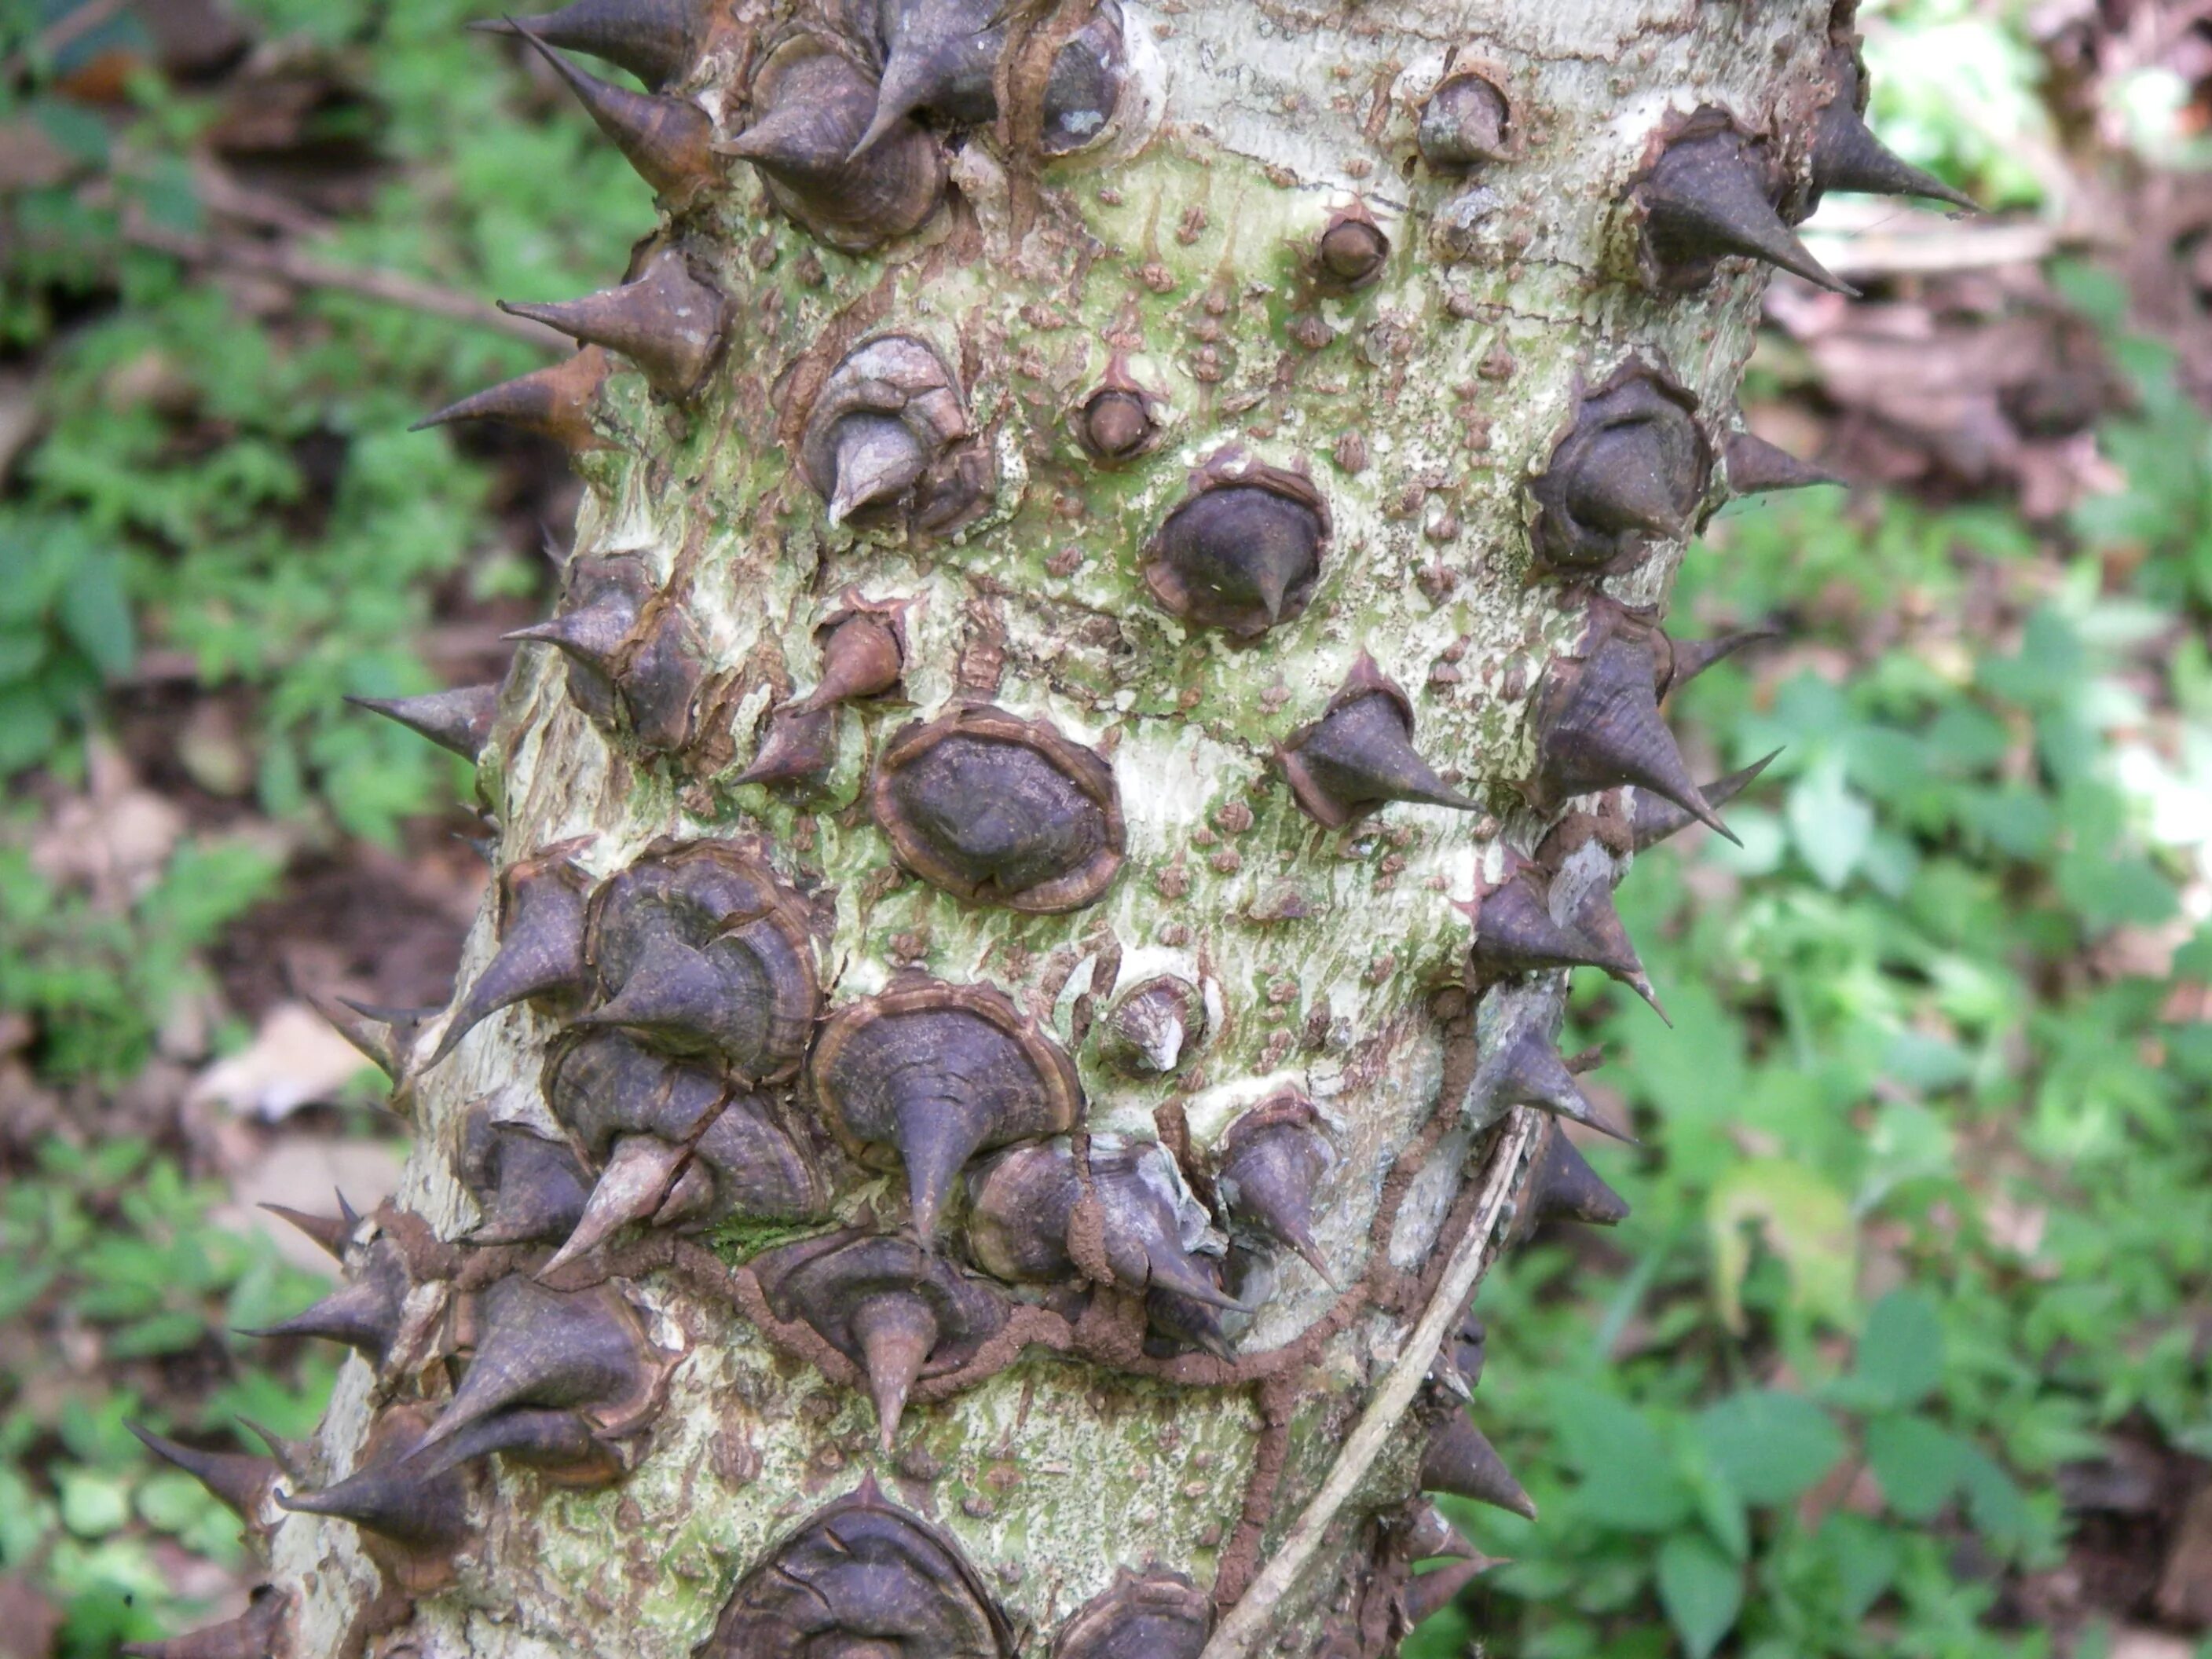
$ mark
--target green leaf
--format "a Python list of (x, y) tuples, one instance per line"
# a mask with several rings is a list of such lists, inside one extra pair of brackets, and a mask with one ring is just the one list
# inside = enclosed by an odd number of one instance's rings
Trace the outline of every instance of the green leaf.
[(1693, 1426), (1706, 1456), (1748, 1504), (1772, 1505), (1790, 1502), (1814, 1486), (1834, 1465), (1845, 1449), (1843, 1437), (1824, 1411), (1804, 1397), (1777, 1390), (1749, 1390), (1716, 1402), (1699, 1413)]
[(1661, 1602), (1691, 1659), (1707, 1659), (1735, 1624), (1743, 1606), (1742, 1570), (1699, 1533), (1683, 1533), (1669, 1537), (1661, 1547), (1657, 1562), (1657, 1583)]
[(108, 677), (118, 676), (130, 670), (137, 653), (135, 633), (123, 583), (120, 561), (112, 555), (95, 555), (83, 558), (62, 592), (58, 617), (69, 638)]
[(47, 138), (79, 161), (97, 165), (106, 161), (109, 140), (107, 127), (96, 112), (83, 105), (58, 99), (41, 99), (33, 106), (33, 117)]
[(189, 1352), (200, 1346), (208, 1333), (204, 1317), (196, 1311), (178, 1310), (159, 1313), (124, 1324), (110, 1334), (105, 1346), (112, 1356), (126, 1358), (145, 1358)]
[(1965, 1474), (1965, 1454), (1972, 1449), (1947, 1431), (1925, 1418), (1913, 1415), (1890, 1415), (1874, 1419), (1865, 1428), (1865, 1447), (1868, 1462), (1891, 1508), (1907, 1519), (1923, 1522), (1933, 1519), (1960, 1489)]
[(1824, 1520), (1816, 1536), (1835, 1572), (1844, 1620), (1856, 1624), (1891, 1587), (1899, 1570), (1904, 1553), (1894, 1534), (1870, 1517), (1839, 1510)]
[(1562, 1389), (1553, 1407), (1558, 1441), (1566, 1461), (1583, 1478), (1575, 1497), (1582, 1511), (1601, 1524), (1632, 1531), (1657, 1532), (1676, 1528), (1692, 1515), (1693, 1498), (1656, 1425), (1636, 1407), (1590, 1387), (1571, 1384)]
[(42, 698), (31, 690), (0, 688), (0, 778), (44, 761), (51, 752), (60, 734), (59, 725)]
[(71, 1470), (62, 1474), (59, 1480), (60, 1513), (64, 1526), (80, 1537), (93, 1538), (104, 1536), (122, 1528), (130, 1517), (129, 1490), (121, 1480), (83, 1470)]
[(2008, 1548), (2016, 1547), (2027, 1540), (2031, 1519), (2026, 1498), (2004, 1468), (1978, 1446), (1965, 1444), (1960, 1462), (1960, 1476), (1971, 1517), (1976, 1528), (1992, 1541)]
[(181, 1532), (203, 1516), (211, 1504), (208, 1493), (191, 1476), (181, 1471), (162, 1471), (151, 1475), (139, 1484), (134, 1498), (137, 1512), (147, 1523), (159, 1530), (173, 1533)]
[(1856, 1231), (1845, 1195), (1812, 1170), (1784, 1159), (1753, 1159), (1740, 1164), (1716, 1183), (1706, 1202), (1715, 1293), (1723, 1321), (1734, 1332), (1744, 1329), (1741, 1289), (1751, 1257), (1746, 1229), (1756, 1224), (1767, 1246), (1790, 1270), (1792, 1305), (1842, 1327), (1850, 1324), (1856, 1314)]
[(1866, 857), (1872, 838), (1875, 819), (1871, 805), (1849, 787), (1841, 756), (1830, 756), (1814, 767), (1793, 786), (1787, 799), (1786, 815), (1797, 851), (1822, 884), (1833, 890), (1842, 888)]
[(0, 686), (29, 680), (46, 660), (50, 647), (46, 634), (41, 628), (0, 629)]
[(1853, 1382), (1864, 1389), (1871, 1404), (1892, 1410), (1905, 1410), (1929, 1398), (1941, 1382), (1944, 1366), (1945, 1335), (1941, 1312), (1930, 1297), (1907, 1286), (1886, 1295), (1869, 1312), (1855, 1357)]

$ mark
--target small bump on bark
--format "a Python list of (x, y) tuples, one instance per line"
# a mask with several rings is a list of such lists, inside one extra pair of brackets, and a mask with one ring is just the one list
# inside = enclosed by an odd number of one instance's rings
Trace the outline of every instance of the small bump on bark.
[(1162, 975), (1137, 985), (1121, 998), (1106, 1018), (1093, 1028), (1099, 1058), (1122, 1075), (1139, 1078), (1165, 1076), (1179, 1069), (1203, 1042), (1208, 1024), (1203, 995), (1198, 988), (1175, 975)]

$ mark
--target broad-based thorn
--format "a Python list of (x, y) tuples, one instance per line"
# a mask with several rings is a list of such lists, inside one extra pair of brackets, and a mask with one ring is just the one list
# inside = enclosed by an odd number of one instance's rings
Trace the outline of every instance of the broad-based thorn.
[(1865, 122), (1863, 78), (1856, 52), (1839, 46), (1831, 55), (1831, 66), (1838, 83), (1837, 95), (1823, 108), (1816, 126), (1810, 155), (1814, 204), (1828, 191), (1933, 198), (1975, 214), (1980, 206), (1970, 197), (1900, 158), (1883, 145)]
[(356, 1472), (322, 1492), (275, 1492), (276, 1502), (285, 1510), (343, 1519), (391, 1547), (379, 1553), (396, 1570), (405, 1589), (418, 1592), (451, 1580), (453, 1559), (469, 1541), (466, 1484), (457, 1469), (429, 1475), (409, 1466), (410, 1455), (420, 1447), (428, 1413), (423, 1406), (407, 1404), (390, 1407), (379, 1417), (362, 1446)]
[(723, 344), (726, 305), (718, 290), (695, 277), (681, 252), (665, 247), (651, 257), (635, 280), (574, 301), (540, 304), (500, 302), (501, 310), (538, 321), (586, 344), (598, 344), (632, 361), (658, 392), (679, 401), (691, 395), (711, 368)]
[(721, 171), (712, 148), (713, 124), (703, 110), (686, 98), (634, 92), (593, 76), (576, 67), (525, 25), (511, 26), (540, 53), (568, 86), (601, 131), (655, 191), (678, 210), (721, 180)]
[(1408, 1504), (1403, 1515), (1401, 1540), (1403, 1553), (1409, 1561), (1416, 1562), (1442, 1558), (1473, 1561), (1483, 1559), (1435, 1503), (1423, 1497)]
[(1263, 468), (1247, 470), (1205, 489), (1170, 514), (1146, 548), (1141, 573), (1154, 596), (1167, 611), (1196, 626), (1218, 629), (1248, 641), (1303, 612), (1316, 586), (1330, 523), (1311, 482), (1292, 472)]
[(603, 348), (591, 344), (562, 362), (495, 385), (439, 410), (409, 428), (416, 431), (452, 424), (483, 421), (496, 422), (550, 439), (574, 455), (617, 449), (621, 447), (601, 435), (592, 421), (601, 390), (613, 369)]
[(1416, 1626), (1452, 1604), (1461, 1593), (1493, 1564), (1486, 1559), (1458, 1562), (1409, 1577), (1400, 1593), (1400, 1605), (1407, 1627)]
[(1744, 428), (1729, 433), (1722, 442), (1726, 481), (1731, 495), (1741, 496), (1826, 484), (1843, 485), (1847, 481), (1826, 469), (1800, 459)]
[[(1631, 832), (1635, 850), (1644, 851), (1699, 821), (1680, 805), (1653, 790), (1637, 790), (1631, 808)], [(1717, 810), (1747, 790), (1782, 752), (1778, 748), (1751, 764), (1702, 786), (1700, 793), (1708, 804)]]
[(902, 986), (838, 1010), (823, 1032), (811, 1066), (815, 1092), (838, 1135), (858, 1152), (893, 1152), (906, 1175), (914, 1229), (925, 1244), (934, 1237), (945, 1204), (963, 1168), (976, 1154), (1012, 1142), (1059, 1133), (1074, 1126), (1083, 1107), (1074, 1066), (1064, 1051), (989, 988), (929, 982)]
[(1437, 1424), (1425, 1446), (1418, 1478), (1421, 1491), (1444, 1493), (1503, 1509), (1534, 1522), (1537, 1517), (1536, 1506), (1507, 1468), (1493, 1446), (1463, 1411), (1452, 1411)]
[(647, 1408), (660, 1376), (635, 1314), (611, 1285), (571, 1292), (551, 1291), (525, 1274), (510, 1273), (482, 1292), (481, 1338), (454, 1395), (409, 1455), (412, 1459), (481, 1419), (520, 1407), (586, 1412), (606, 1420), (637, 1416)]
[(128, 1659), (267, 1659), (291, 1651), (290, 1629), (294, 1603), (292, 1594), (266, 1583), (253, 1589), (247, 1610), (236, 1619), (166, 1640), (125, 1644), (118, 1650)]
[(243, 1453), (215, 1451), (187, 1446), (155, 1433), (135, 1423), (126, 1422), (125, 1426), (150, 1452), (191, 1476), (214, 1497), (250, 1524), (259, 1524), (260, 1510), (278, 1473), (276, 1463), (268, 1458)]
[(947, 169), (939, 140), (908, 118), (896, 118), (861, 150), (878, 107), (878, 84), (860, 66), (827, 46), (801, 37), (773, 52), (754, 83), (755, 122), (743, 132), (714, 146), (717, 153), (744, 158), (757, 169), (779, 206), (823, 240), (847, 252), (864, 252), (917, 228), (932, 216), (944, 193)]
[(576, 1224), (555, 1255), (538, 1270), (537, 1279), (551, 1279), (567, 1265), (601, 1244), (623, 1226), (652, 1219), (668, 1198), (691, 1156), (690, 1146), (649, 1133), (635, 1133), (618, 1139)]
[(1502, 1035), (1483, 1056), (1468, 1091), (1468, 1108), (1478, 1127), (1494, 1122), (1516, 1106), (1531, 1106), (1625, 1141), (1632, 1139), (1605, 1119), (1586, 1097), (1560, 1055), (1555, 1039), (1536, 1022), (1522, 1022)]
[(390, 1237), (379, 1237), (357, 1254), (349, 1269), (349, 1281), (306, 1310), (270, 1327), (246, 1329), (240, 1334), (264, 1338), (313, 1337), (336, 1341), (358, 1351), (374, 1364), (380, 1364), (398, 1335), (410, 1281), (404, 1259)]
[(1594, 1225), (1614, 1226), (1629, 1216), (1629, 1205), (1605, 1182), (1561, 1127), (1553, 1127), (1528, 1185), (1523, 1212), (1532, 1227), (1553, 1220), (1570, 1220)]
[(573, 841), (543, 849), (501, 873), (499, 887), (500, 948), (456, 1006), (425, 1068), (439, 1065), (471, 1030), (495, 1012), (526, 1000), (580, 997), (586, 988), (587, 970), (584, 958), (585, 903), (590, 878), (573, 862), (583, 842)]
[(1730, 840), (1735, 839), (1699, 791), (1658, 708), (1662, 676), (1671, 684), (1666, 641), (1654, 625), (1608, 600), (1598, 599), (1589, 608), (1589, 626), (1578, 655), (1556, 659), (1546, 676), (1536, 707), (1537, 770), (1528, 789), (1534, 804), (1549, 810), (1571, 797), (1630, 784), (1654, 790)]
[(569, 1146), (514, 1123), (495, 1123), (484, 1110), (471, 1111), (465, 1126), (462, 1178), (482, 1210), (482, 1219), (469, 1236), (473, 1243), (487, 1246), (557, 1242), (569, 1236), (583, 1215), (592, 1183)]
[(319, 1217), (282, 1205), (264, 1202), (258, 1207), (288, 1222), (332, 1257), (342, 1261), (360, 1219), (341, 1192), (335, 1194), (340, 1212), (335, 1217)]
[(1217, 1189), (1231, 1214), (1297, 1253), (1333, 1289), (1338, 1282), (1313, 1235), (1313, 1212), (1316, 1190), (1335, 1161), (1334, 1152), (1321, 1129), (1319, 1115), (1307, 1100), (1289, 1095), (1253, 1108), (1231, 1125), (1223, 1139), (1216, 1177)]
[(1326, 828), (1340, 828), (1389, 803), (1403, 802), (1479, 812), (1481, 805), (1444, 783), (1413, 745), (1413, 705), (1401, 690), (1382, 674), (1364, 652), (1322, 719), (1296, 732), (1278, 753), (1298, 805)]
[(998, 112), (994, 84), (996, 67), (1006, 45), (1005, 0), (896, 0), (887, 10), (885, 63), (872, 118), (848, 158), (855, 161), (913, 114), (925, 110), (957, 125), (975, 125), (993, 119)]
[(835, 718), (828, 709), (799, 714), (785, 706), (771, 713), (767, 730), (752, 763), (732, 780), (732, 787), (788, 783), (817, 779), (828, 770), (835, 757)]
[(1777, 181), (1765, 152), (1739, 132), (1724, 113), (1707, 106), (1697, 112), (1671, 141), (1632, 193), (1644, 216), (1643, 228), (1650, 274), (1662, 288), (1702, 288), (1721, 258), (1743, 257), (1772, 265), (1831, 291), (1854, 296), (1856, 291), (1825, 270), (1801, 242), (1776, 207)]
[(595, 57), (629, 71), (656, 90), (684, 77), (696, 62), (706, 36), (711, 8), (704, 0), (576, 0), (574, 3), (551, 13), (519, 17), (478, 20), (467, 25), (474, 31), (509, 34), (526, 33), (553, 46)]
[(473, 763), (477, 761), (496, 720), (499, 690), (497, 684), (486, 684), (406, 698), (388, 699), (349, 696), (345, 700), (354, 706), (380, 714)]
[(794, 714), (811, 714), (849, 702), (882, 696), (898, 687), (904, 667), (903, 652), (896, 629), (886, 615), (872, 610), (855, 609), (832, 621), (822, 635), (822, 673), (812, 690), (785, 705)]

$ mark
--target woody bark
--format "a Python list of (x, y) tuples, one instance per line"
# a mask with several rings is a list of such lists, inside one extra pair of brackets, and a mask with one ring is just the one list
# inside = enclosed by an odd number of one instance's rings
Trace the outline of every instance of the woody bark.
[(1351, 7), (964, 0), (588, 0), (507, 44), (550, 56), (657, 196), (624, 287), (580, 303), (508, 296), (584, 343), (576, 360), (441, 416), (514, 418), (562, 438), (588, 485), (560, 602), (497, 690), (396, 713), (476, 756), (502, 880), (471, 940), (453, 1010), (360, 1032), (389, 1060), (416, 1146), (395, 1204), (342, 1231), (349, 1300), (299, 1327), (356, 1346), (314, 1446), (248, 1510), (270, 1569), (237, 1651), (896, 1659), (1385, 1654), (1445, 1592), (1413, 1566), (1456, 1548), (1423, 1489), (1526, 1505), (1465, 1414), (1480, 1353), (1466, 1309), (1501, 1248), (1539, 1219), (1620, 1218), (1563, 1127), (1595, 1119), (1556, 1047), (1568, 970), (1582, 963), (1651, 995), (1608, 897), (1638, 848), (1714, 811), (1747, 777), (1698, 792), (1657, 721), (1656, 700), (1714, 655), (1659, 631), (1672, 570), (1727, 489), (1810, 480), (1740, 434), (1734, 399), (1763, 287), (1814, 192), (1824, 110), (1856, 94), (1848, 25), (1824, 0), (1374, 0)]

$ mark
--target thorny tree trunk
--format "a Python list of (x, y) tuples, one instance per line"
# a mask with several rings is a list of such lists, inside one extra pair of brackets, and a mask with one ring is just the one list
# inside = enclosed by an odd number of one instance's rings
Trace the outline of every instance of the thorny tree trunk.
[[(1376, 0), (1331, 10), (1249, 0), (996, 6), (992, 0), (587, 0), (529, 32), (659, 192), (663, 216), (619, 291), (537, 313), (588, 343), (575, 360), (446, 413), (520, 420), (564, 438), (590, 484), (560, 606), (501, 685), (390, 710), (479, 759), (502, 886), (471, 942), (454, 1013), (356, 1029), (388, 1061), (418, 1141), (396, 1206), (330, 1231), (348, 1286), (290, 1325), (356, 1347), (318, 1439), (242, 1493), (270, 1572), (251, 1613), (178, 1653), (894, 1659), (1381, 1655), (1474, 1568), (1411, 1574), (1458, 1547), (1422, 1490), (1526, 1505), (1463, 1412), (1480, 1356), (1468, 1299), (1501, 1245), (1534, 1218), (1619, 1213), (1556, 1125), (1589, 1112), (1555, 1045), (1567, 968), (1588, 963), (1648, 994), (1608, 896), (1632, 849), (1711, 811), (1660, 725), (1655, 700), (1712, 658), (1655, 627), (1683, 542), (1725, 494), (1813, 477), (1735, 430), (1740, 374), (1769, 259), (1820, 277), (1785, 228), (1826, 187), (1925, 189), (1864, 138), (1848, 20), (1823, 0)], [(637, 71), (652, 96), (586, 77), (562, 46)]]

